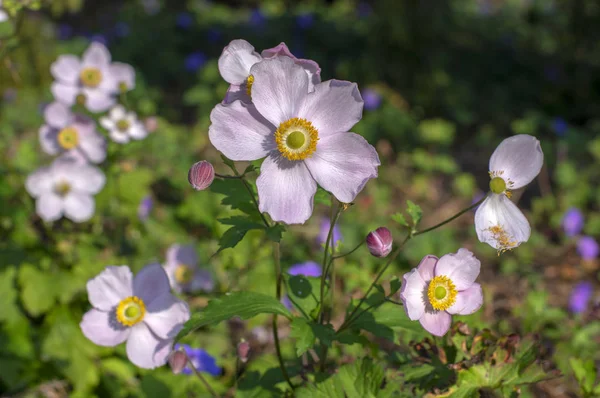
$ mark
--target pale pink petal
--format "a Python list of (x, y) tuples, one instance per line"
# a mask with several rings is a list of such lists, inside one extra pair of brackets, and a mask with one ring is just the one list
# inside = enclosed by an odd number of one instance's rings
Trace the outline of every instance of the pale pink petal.
[(170, 286), (168, 278), (165, 271), (161, 265), (156, 263), (145, 266), (142, 270), (138, 272), (133, 281), (133, 289), (134, 295), (142, 299), (146, 305), (150, 304), (155, 298), (170, 292)]
[(251, 67), (256, 63), (261, 61), (261, 56), (256, 52), (251, 44), (244, 40), (238, 39), (230, 42), (228, 46), (225, 47), (218, 61), (218, 65), (219, 71), (224, 80), (231, 84), (241, 85), (250, 74)]
[(69, 106), (75, 105), (76, 96), (80, 93), (80, 89), (77, 86), (58, 82), (54, 82), (51, 86), (51, 91), (53, 95), (56, 100)]
[(163, 340), (158, 338), (148, 327), (143, 321), (132, 327), (130, 335), (127, 340), (126, 349), (127, 355), (130, 361), (135, 365), (141, 368), (152, 369), (164, 365), (167, 361), (168, 351), (165, 356), (165, 348), (167, 345), (170, 351), (171, 340)]
[(447, 276), (454, 284), (457, 290), (461, 291), (467, 289), (472, 285), (479, 274), (481, 263), (468, 249), (460, 248), (456, 254), (446, 254), (440, 258), (435, 267), (435, 276)]
[(451, 314), (467, 315), (471, 314), (475, 312), (482, 306), (483, 302), (483, 296), (481, 286), (479, 283), (473, 283), (467, 290), (459, 291), (456, 297), (456, 302), (452, 306), (447, 309), (447, 312)]
[(313, 199), (317, 186), (304, 163), (297, 161), (290, 161), (272, 152), (263, 162), (260, 175), (257, 180), (257, 185), (259, 200), (259, 208), (261, 212), (267, 212), (274, 221), (280, 221), (290, 224), (302, 224), (311, 216), (313, 209)]
[(130, 140), (129, 135), (118, 130), (118, 129), (114, 129), (110, 131), (109, 136), (111, 140), (117, 143), (122, 144), (128, 143)]
[(436, 336), (440, 337), (446, 334), (449, 329), (451, 325), (452, 320), (451, 315), (444, 311), (437, 311), (435, 312), (425, 312), (419, 320), (424, 329), (430, 333)]
[(82, 60), (83, 67), (87, 67), (104, 68), (110, 64), (111, 58), (110, 52), (108, 50), (104, 45), (98, 42), (93, 42), (86, 50), (83, 55)]
[(261, 56), (266, 59), (272, 58), (276, 56), (286, 56), (296, 61), (297, 59), (291, 52), (285, 43), (283, 42), (272, 48), (266, 49), (261, 52)]
[(254, 77), (251, 93), (252, 101), (259, 113), (277, 127), (283, 122), (298, 116), (301, 105), (308, 94), (308, 77), (302, 67), (295, 65), (293, 60), (287, 57), (275, 57), (256, 64), (251, 68), (251, 73)]
[(53, 191), (43, 193), (39, 196), (36, 202), (36, 212), (43, 220), (48, 222), (57, 220), (61, 218), (63, 213), (64, 204), (63, 199), (54, 193)]
[(239, 100), (249, 105), (252, 101), (249, 95), (248, 97), (246, 85), (230, 85), (228, 90), (223, 100), (222, 104), (230, 104), (238, 100)]
[(171, 264), (175, 266), (180, 265), (186, 265), (192, 267), (197, 266), (198, 262), (198, 257), (196, 251), (194, 247), (190, 245), (180, 245), (177, 244), (170, 246), (167, 252), (166, 257), (168, 264)]
[(134, 68), (130, 65), (124, 63), (114, 62), (110, 67), (110, 72), (113, 78), (116, 82), (118, 89), (120, 84), (124, 84), (127, 90), (131, 90), (135, 88), (135, 72)]
[(524, 134), (510, 137), (502, 141), (491, 156), (489, 164), (489, 171), (494, 172), (502, 172), (501, 177), (514, 183), (510, 188), (515, 189), (521, 188), (531, 182), (539, 173), (543, 165), (544, 156), (539, 141), (535, 137)]
[(51, 155), (55, 155), (59, 154), (62, 150), (61, 146), (58, 143), (57, 138), (58, 134), (58, 130), (47, 125), (42, 125), (39, 131), (39, 138), (40, 144), (44, 152)]
[(147, 138), (148, 133), (143, 124), (143, 123), (140, 122), (136, 120), (136, 122), (132, 124), (128, 132), (129, 136), (136, 140), (140, 140), (145, 138), (146, 136)]
[(431, 280), (435, 276), (434, 272), (435, 266), (439, 260), (436, 256), (431, 255), (427, 255), (422, 259), (417, 268), (423, 280), (427, 282)]
[[(475, 216), (475, 226), (478, 238), (482, 242), (487, 243), (496, 249), (500, 250), (507, 249), (506, 244), (508, 241), (511, 246), (509, 249), (518, 247), (522, 242), (527, 242), (531, 234), (531, 228), (526, 217), (512, 201), (503, 194), (495, 194), (491, 193), (477, 209)], [(498, 238), (503, 236), (489, 229), (493, 227), (501, 227), (505, 234), (505, 242), (501, 242)]]
[(94, 124), (90, 123), (89, 124), (79, 125), (77, 126), (80, 133), (80, 138), (79, 147), (89, 162), (94, 163), (100, 163), (104, 161), (106, 157), (107, 146), (106, 139), (95, 130)]
[(320, 74), (321, 70), (319, 66), (315, 61), (304, 59), (299, 59), (294, 56), (284, 42), (282, 42), (275, 47), (269, 49), (263, 50), (261, 54), (264, 59), (271, 58), (278, 56), (286, 56), (294, 60), (296, 64), (304, 68), (306, 72), (309, 77), (309, 91), (313, 91), (316, 84), (320, 83)]
[(412, 320), (417, 320), (421, 318), (425, 312), (426, 307), (425, 296), (426, 283), (421, 276), (416, 268), (403, 275), (403, 282), (401, 287), (400, 298), (404, 304), (404, 308), (408, 316)]
[(26, 189), (32, 197), (36, 198), (45, 193), (52, 191), (54, 183), (54, 177), (53, 179), (52, 169), (49, 167), (43, 167), (38, 169), (27, 177), (25, 184)]
[(113, 121), (118, 121), (127, 117), (127, 113), (125, 108), (121, 105), (117, 105), (110, 109), (109, 116)]
[(94, 308), (107, 312), (114, 311), (115, 307), (124, 299), (133, 295), (132, 284), (132, 273), (128, 266), (108, 266), (99, 274), (87, 282), (88, 299)]
[(272, 125), (259, 115), (253, 105), (240, 102), (235, 102), (229, 105), (216, 105), (210, 116), (211, 124), (209, 128), (209, 137), (212, 144), (227, 157), (233, 160), (239, 161), (243, 160), (248, 161), (259, 159), (264, 157), (275, 148), (275, 142), (273, 136), (275, 129)]
[(57, 102), (53, 102), (47, 106), (44, 110), (44, 117), (47, 124), (59, 130), (69, 125), (74, 121), (74, 117), (68, 106), (64, 105), (63, 103)]
[(147, 312), (143, 320), (157, 336), (162, 339), (174, 338), (181, 329), (183, 325), (190, 317), (190, 312), (186, 303), (176, 298), (169, 292), (155, 298), (148, 303), (145, 303)]
[(64, 212), (66, 217), (75, 222), (84, 222), (89, 220), (93, 216), (95, 209), (95, 203), (93, 198), (88, 194), (76, 192), (70, 192), (64, 199)]
[(69, 85), (73, 85), (77, 84), (79, 80), (79, 76), (81, 68), (81, 63), (78, 57), (71, 55), (60, 55), (57, 59), (50, 67), (51, 74), (58, 80), (64, 83), (68, 83)]
[(352, 202), (368, 181), (378, 175), (377, 168), (380, 164), (377, 152), (364, 138), (354, 133), (341, 132), (319, 138), (317, 149), (313, 155), (304, 160), (312, 175), (319, 185), (334, 195), (340, 202), (347, 203)]
[(107, 110), (117, 102), (113, 95), (105, 91), (97, 89), (84, 88), (83, 93), (85, 96), (85, 107), (92, 112), (96, 113), (103, 112)]
[(104, 173), (99, 168), (89, 165), (82, 166), (78, 167), (76, 171), (72, 169), (72, 165), (65, 162), (63, 167), (62, 164), (58, 166), (64, 170), (62, 171), (68, 173), (67, 177), (74, 191), (79, 193), (96, 194), (104, 187), (106, 179)]
[(84, 314), (80, 327), (84, 335), (95, 344), (101, 346), (112, 347), (122, 343), (127, 339), (130, 333), (130, 329), (120, 324), (116, 319), (114, 315), (114, 311), (108, 312), (100, 311), (96, 309), (92, 309)]

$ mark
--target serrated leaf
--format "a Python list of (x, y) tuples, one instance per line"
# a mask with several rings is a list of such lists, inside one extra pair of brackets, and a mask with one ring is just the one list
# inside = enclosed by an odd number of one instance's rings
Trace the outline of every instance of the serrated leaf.
[(417, 226), (421, 220), (422, 216), (422, 209), (417, 205), (411, 201), (407, 199), (407, 212), (411, 218), (413, 227)]
[(239, 210), (249, 215), (251, 219), (260, 222), (260, 214), (256, 208), (249, 193), (240, 179), (215, 179), (209, 189), (213, 192), (225, 195), (221, 202), (222, 205), (229, 206), (234, 210)]
[(296, 339), (295, 345), (296, 349), (296, 353), (299, 358), (303, 354), (315, 344), (316, 337), (309, 321), (304, 318), (297, 317), (292, 320), (291, 325), (290, 337)]
[(405, 217), (401, 212), (397, 212), (391, 216), (391, 219), (401, 225), (404, 226), (408, 227), (409, 225)]
[(235, 216), (228, 218), (218, 220), (223, 224), (228, 225), (232, 225), (232, 227), (226, 231), (221, 237), (219, 241), (219, 252), (227, 248), (233, 248), (242, 240), (248, 231), (258, 229), (264, 229), (265, 227), (261, 224), (252, 220), (246, 216)]
[(235, 170), (235, 165), (234, 161), (231, 160), (225, 156), (221, 154), (221, 156), (220, 156), (225, 165), (226, 165), (233, 170), (231, 171)]
[(273, 297), (262, 294), (251, 292), (237, 292), (227, 294), (217, 299), (210, 300), (206, 307), (202, 310), (193, 314), (190, 319), (184, 326), (176, 338), (177, 341), (198, 328), (209, 325), (213, 325), (236, 316), (242, 319), (248, 319), (260, 314), (279, 314), (291, 319), (292, 315), (279, 300)]
[(401, 282), (399, 278), (395, 278), (390, 281), (390, 292), (388, 296), (392, 296), (393, 295), (399, 291), (401, 287)]

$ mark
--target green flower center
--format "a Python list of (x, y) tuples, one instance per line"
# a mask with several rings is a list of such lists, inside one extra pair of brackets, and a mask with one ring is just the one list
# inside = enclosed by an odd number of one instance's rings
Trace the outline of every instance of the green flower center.
[(54, 192), (58, 195), (62, 197), (66, 196), (71, 190), (71, 187), (69, 183), (63, 181), (58, 183), (54, 186)]
[(136, 305), (130, 305), (132, 306), (128, 306), (125, 310), (125, 315), (129, 318), (135, 318), (139, 315), (140, 311), (140, 307)]
[(286, 143), (289, 147), (293, 149), (297, 149), (301, 148), (304, 144), (306, 140), (305, 136), (302, 132), (298, 131), (292, 131), (294, 132), (290, 133), (286, 139)]
[(176, 269), (174, 274), (176, 282), (180, 284), (184, 284), (188, 283), (192, 280), (194, 272), (192, 268), (189, 266), (184, 264), (180, 264)]
[(146, 311), (144, 302), (139, 298), (135, 296), (130, 296), (120, 301), (117, 307), (116, 312), (116, 317), (119, 322), (125, 326), (129, 326), (130, 327), (138, 323), (143, 320)]
[(125, 119), (120, 119), (122, 120), (117, 121), (116, 125), (117, 129), (118, 129), (123, 132), (128, 130), (130, 126), (130, 122)]
[(496, 194), (500, 194), (504, 192), (506, 189), (506, 183), (503, 178), (499, 177), (495, 177), (491, 179), (490, 184), (490, 188), (492, 192)]
[(434, 295), (437, 300), (441, 300), (445, 298), (447, 294), (447, 291), (445, 287), (441, 286), (438, 286), (435, 288)]

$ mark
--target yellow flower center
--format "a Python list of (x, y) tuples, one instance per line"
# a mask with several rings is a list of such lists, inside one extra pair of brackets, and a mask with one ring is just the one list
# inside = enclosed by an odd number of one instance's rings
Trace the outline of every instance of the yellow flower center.
[(498, 246), (498, 255), (517, 247), (517, 243), (506, 231), (502, 226), (497, 225), (486, 229), (491, 232), (492, 236), (496, 241)]
[(116, 125), (117, 129), (123, 132), (127, 131), (129, 129), (130, 125), (129, 121), (125, 119), (122, 119), (118, 121), (117, 120)]
[(80, 73), (80, 80), (83, 85), (87, 87), (92, 87), (92, 88), (96, 87), (101, 83), (102, 79), (102, 73), (99, 69), (95, 68), (88, 67), (83, 69)]
[(451, 279), (445, 276), (436, 276), (430, 281), (427, 294), (430, 304), (434, 309), (439, 311), (446, 310), (454, 304), (456, 300), (457, 290)]
[(54, 192), (58, 195), (62, 197), (66, 196), (71, 190), (71, 186), (68, 182), (62, 181), (57, 183), (54, 186)]
[(188, 283), (192, 280), (194, 272), (192, 268), (192, 267), (189, 266), (184, 264), (181, 264), (177, 266), (177, 267), (174, 274), (176, 282), (180, 284), (184, 284)]
[(86, 96), (83, 94), (78, 94), (76, 97), (76, 103), (80, 105), (85, 105), (86, 101)]
[(278, 149), (283, 156), (290, 160), (302, 160), (311, 156), (316, 149), (318, 139), (318, 131), (309, 121), (299, 118), (292, 118), (280, 125), (275, 132), (275, 139)]
[(57, 138), (58, 142), (63, 149), (68, 150), (75, 148), (79, 144), (79, 139), (77, 129), (73, 127), (67, 127), (58, 132)]
[(253, 75), (249, 75), (246, 82), (246, 91), (248, 96), (251, 97), (251, 89), (254, 82), (254, 77)]
[(514, 182), (509, 179), (502, 178), (504, 171), (494, 171), (489, 173), (490, 179), (490, 190), (496, 194), (500, 194), (504, 193), (509, 199), (513, 195), (511, 190), (514, 184)]
[(127, 92), (128, 89), (127, 84), (126, 82), (120, 82), (118, 86), (121, 93), (123, 93)]
[(143, 301), (139, 298), (135, 296), (131, 296), (122, 300), (117, 307), (116, 312), (116, 317), (119, 322), (125, 326), (129, 326), (130, 327), (142, 321), (145, 315), (146, 309)]

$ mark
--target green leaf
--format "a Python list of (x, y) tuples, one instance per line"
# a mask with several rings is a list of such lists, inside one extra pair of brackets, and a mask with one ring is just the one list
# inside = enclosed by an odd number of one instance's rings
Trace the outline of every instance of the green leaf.
[(388, 295), (388, 296), (392, 296), (393, 295), (399, 291), (401, 287), (401, 282), (399, 278), (395, 277), (390, 282), (390, 291)]
[[(289, 300), (307, 317), (311, 317), (316, 312), (319, 307), (320, 285), (320, 277), (306, 277), (302, 275), (297, 275), (293, 276), (286, 274), (284, 277)], [(327, 292), (326, 288), (324, 294), (326, 297)]]
[(276, 242), (280, 242), (283, 234), (285, 231), (285, 226), (281, 224), (276, 224), (273, 226), (269, 227), (266, 231), (267, 236), (271, 241)]
[(0, 310), (0, 321), (12, 322), (17, 320), (22, 316), (16, 304), (17, 296), (17, 292), (15, 288), (15, 284), (16, 270), (14, 266), (10, 266), (0, 272), (0, 297), (2, 297), (3, 307), (1, 312)]
[(596, 378), (596, 371), (593, 360), (588, 360), (584, 361), (578, 358), (573, 357), (569, 359), (569, 362), (582, 391), (585, 393), (590, 393), (593, 391)]
[(225, 156), (221, 154), (221, 158), (224, 163), (233, 171), (235, 170), (235, 165), (234, 161), (231, 160)]
[(412, 224), (414, 228), (415, 227), (417, 226), (421, 220), (422, 216), (422, 209), (417, 205), (411, 201), (407, 199), (407, 212), (410, 216), (412, 220)]
[(295, 344), (297, 357), (299, 357), (303, 354), (315, 344), (316, 338), (310, 323), (304, 318), (297, 317), (292, 320), (291, 326), (290, 337), (297, 339)]
[(258, 229), (264, 229), (265, 227), (261, 224), (252, 220), (246, 216), (234, 216), (232, 217), (218, 220), (223, 224), (228, 225), (232, 225), (232, 228), (228, 229), (221, 237), (219, 241), (219, 252), (227, 248), (233, 248), (242, 240), (248, 231)]
[(391, 216), (392, 220), (403, 226), (404, 226), (408, 227), (409, 225), (405, 217), (401, 212), (397, 212)]
[(213, 192), (225, 195), (221, 202), (222, 205), (229, 206), (234, 210), (239, 210), (249, 215), (254, 221), (261, 221), (260, 215), (249, 193), (240, 179), (215, 179), (209, 189)]
[(332, 206), (331, 205), (331, 194), (320, 187), (318, 187), (317, 191), (314, 197), (314, 200), (315, 204), (322, 204), (328, 207)]
[(292, 315), (276, 298), (262, 294), (251, 292), (237, 292), (226, 294), (220, 298), (211, 300), (205, 308), (199, 312), (192, 314), (191, 319), (186, 323), (181, 331), (176, 338), (177, 341), (198, 328), (208, 325), (213, 325), (236, 316), (242, 319), (248, 319), (260, 314), (279, 314), (291, 319)]
[(24, 306), (28, 313), (34, 316), (38, 316), (50, 310), (54, 304), (56, 295), (56, 284), (54, 280), (54, 275), (47, 272), (43, 272), (33, 265), (27, 264), (22, 264), (19, 269), (19, 283), (21, 287), (21, 298)]

